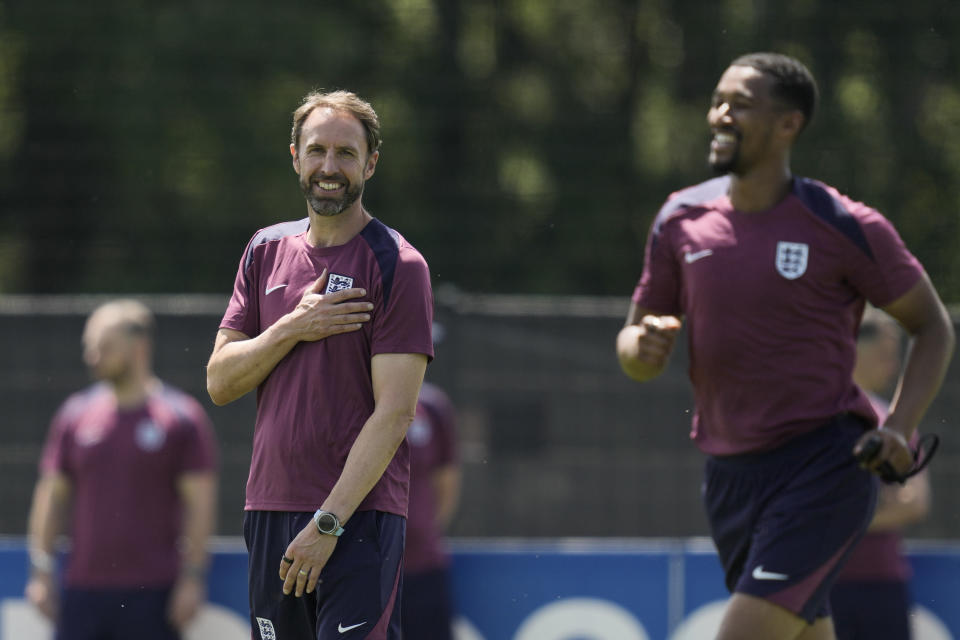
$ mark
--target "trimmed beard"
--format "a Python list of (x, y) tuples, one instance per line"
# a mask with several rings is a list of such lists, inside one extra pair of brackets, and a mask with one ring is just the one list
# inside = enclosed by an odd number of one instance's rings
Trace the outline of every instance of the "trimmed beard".
[(300, 180), (300, 185), (305, 198), (313, 211), (317, 214), (324, 217), (332, 217), (337, 216), (359, 199), (362, 194), (364, 187), (364, 183), (360, 182), (357, 186), (348, 182), (346, 191), (341, 199), (320, 197), (314, 194), (312, 180), (308, 179), (307, 181)]
[(740, 159), (740, 152), (739, 145), (732, 155), (724, 161), (713, 161), (708, 156), (708, 163), (712, 171), (717, 175), (725, 175), (729, 173), (733, 173), (736, 174)]
[(132, 377), (134, 368), (131, 360), (125, 360), (117, 364), (111, 369), (105, 371), (96, 367), (90, 367), (90, 373), (92, 378), (99, 381), (105, 382), (115, 387), (123, 384)]

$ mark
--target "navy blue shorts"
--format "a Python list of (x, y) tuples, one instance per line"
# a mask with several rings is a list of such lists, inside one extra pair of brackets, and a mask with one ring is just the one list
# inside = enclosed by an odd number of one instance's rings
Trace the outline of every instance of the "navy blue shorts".
[(833, 621), (837, 640), (872, 640), (880, 637), (886, 640), (910, 640), (911, 636), (909, 617), (912, 600), (907, 583), (897, 581), (849, 582), (836, 582), (830, 592), (830, 602), (833, 613)]
[(247, 511), (244, 517), (244, 535), (249, 555), (249, 585), (252, 638), (263, 640), (346, 640), (363, 638), (373, 640), (400, 640), (400, 607), (396, 606), (401, 588), (401, 570), (407, 520), (401, 516), (378, 511), (358, 511), (349, 519), (332, 555), (322, 571), (315, 592), (298, 597), (283, 594), (279, 570), (281, 557), (292, 540), (312, 519), (312, 513), (295, 512)]
[(401, 604), (403, 637), (410, 640), (422, 639), (427, 640), (452, 640), (452, 602), (450, 588), (449, 572), (446, 567), (415, 573), (406, 572), (404, 576), (404, 585)]
[(812, 623), (816, 618), (830, 615), (828, 592), (844, 559), (866, 530), (875, 509), (878, 485), (875, 475), (860, 469), (852, 454), (853, 445), (868, 427), (859, 417), (845, 414), (831, 419), (824, 427), (795, 438), (771, 452), (707, 458), (703, 497), (714, 540), (725, 572), (727, 589), (766, 599), (783, 607)]
[(130, 638), (149, 640), (180, 640), (179, 632), (168, 622), (167, 609), (171, 588), (149, 589), (88, 589), (68, 587), (62, 591), (60, 611), (56, 626), (55, 640), (124, 640)]

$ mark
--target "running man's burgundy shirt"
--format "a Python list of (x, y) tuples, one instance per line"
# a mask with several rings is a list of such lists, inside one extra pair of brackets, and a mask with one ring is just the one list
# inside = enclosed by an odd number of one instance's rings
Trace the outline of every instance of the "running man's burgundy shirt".
[(715, 456), (767, 450), (816, 427), (835, 414), (851, 411), (877, 421), (866, 395), (852, 382), (856, 336), (865, 300), (883, 308), (907, 292), (921, 279), (923, 270), (887, 219), (870, 207), (847, 198), (821, 182), (795, 177), (790, 194), (769, 211), (746, 213), (733, 209), (728, 194), (730, 177), (720, 177), (670, 195), (657, 216), (648, 237), (643, 273), (632, 297), (636, 304), (660, 314), (684, 315), (690, 352), (690, 373), (696, 404), (691, 436), (701, 450)]

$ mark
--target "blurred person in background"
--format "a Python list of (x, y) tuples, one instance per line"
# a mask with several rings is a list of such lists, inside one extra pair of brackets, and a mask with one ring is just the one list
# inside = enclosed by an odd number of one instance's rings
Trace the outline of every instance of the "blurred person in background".
[[(401, 605), (403, 637), (408, 639), (451, 640), (454, 608), (450, 582), (450, 558), (444, 542), (444, 536), (456, 510), (460, 496), (461, 472), (458, 455), (455, 408), (447, 395), (440, 387), (425, 381), (421, 389), (414, 420), (408, 431), (407, 439), (410, 445), (410, 490), (406, 545), (404, 557), (404, 585)], [(434, 343), (441, 341), (442, 325), (434, 323)]]
[[(56, 640), (91, 640), (129, 638), (152, 640), (175, 640), (205, 601), (208, 563), (207, 540), (214, 528), (217, 476), (215, 439), (208, 417), (196, 399), (156, 378), (152, 370), (154, 318), (145, 305), (133, 300), (115, 300), (98, 307), (87, 320), (83, 334), (83, 359), (98, 382), (69, 397), (54, 416), (43, 453), (28, 525), (28, 547), (31, 569), (25, 595), (56, 627)], [(71, 543), (60, 591), (55, 543), (59, 533), (68, 533)]]
[(422, 255), (399, 234), (366, 211), (361, 198), (367, 180), (373, 177), (380, 152), (380, 120), (371, 105), (351, 92), (309, 93), (294, 113), (289, 150), (304, 198), (307, 217), (267, 227), (254, 235), (243, 254), (207, 369), (207, 388), (216, 405), (228, 403), (256, 389), (257, 411), (244, 517), (244, 535), (248, 550), (251, 624), (262, 640), (396, 639), (400, 637), (400, 594), (409, 484), (409, 446), (406, 441), (428, 360), (434, 356), (431, 335), (433, 300), (428, 267)]
[[(876, 508), (876, 478), (862, 471), (856, 458), (870, 441), (882, 444), (866, 468), (879, 475), (886, 464), (901, 475), (913, 470), (914, 458), (908, 442), (940, 387), (956, 341), (950, 317), (920, 262), (909, 252), (891, 223), (875, 210), (818, 181), (793, 175), (790, 165), (791, 148), (812, 117), (817, 100), (817, 86), (808, 69), (796, 59), (777, 53), (752, 53), (737, 58), (722, 72), (706, 116), (712, 137), (707, 160), (719, 177), (670, 195), (653, 222), (647, 241), (644, 266), (625, 324), (617, 336), (616, 351), (623, 371), (638, 382), (653, 379), (664, 370), (685, 317), (695, 402), (691, 439), (707, 456), (702, 494), (713, 537), (731, 594), (717, 637), (721, 640), (827, 640), (835, 637), (829, 606), (829, 590), (850, 548), (864, 533)], [(853, 383), (856, 334), (866, 300), (896, 318), (912, 336), (911, 350), (887, 418), (880, 429), (866, 394)]]
[[(903, 553), (902, 528), (926, 518), (930, 508), (930, 489), (927, 471), (922, 471), (902, 484), (883, 484), (879, 492), (877, 508), (866, 534), (854, 548), (831, 590), (830, 599), (837, 640), (907, 640), (911, 638), (909, 617), (912, 601), (910, 590), (911, 569)], [(864, 315), (857, 341), (857, 357), (853, 379), (867, 394), (881, 424), (885, 419), (890, 405), (887, 399), (900, 372), (902, 360), (902, 333), (894, 319), (870, 306)], [(916, 447), (917, 434), (910, 443)]]

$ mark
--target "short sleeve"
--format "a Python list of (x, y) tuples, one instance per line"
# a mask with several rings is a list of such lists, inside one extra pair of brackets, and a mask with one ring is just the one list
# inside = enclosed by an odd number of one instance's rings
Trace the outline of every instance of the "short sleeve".
[(239, 331), (250, 337), (254, 337), (260, 333), (258, 303), (254, 258), (255, 236), (248, 244), (240, 261), (235, 280), (232, 295), (219, 327)]
[(384, 310), (374, 316), (371, 350), (371, 355), (383, 353), (423, 353), (431, 360), (434, 354), (432, 338), (433, 299), (427, 264), (421, 255), (410, 247), (405, 245), (399, 252), (389, 297), (384, 301)]
[(181, 472), (193, 472), (216, 471), (218, 464), (218, 452), (214, 430), (207, 414), (199, 403), (193, 397), (188, 397), (184, 400), (185, 412), (182, 427), (183, 431), (181, 465)]
[(647, 237), (642, 275), (633, 293), (632, 301), (639, 306), (663, 314), (679, 314), (683, 312), (680, 301), (681, 277), (668, 234), (670, 228), (665, 224), (661, 213), (654, 221)]
[(72, 436), (66, 416), (65, 407), (61, 407), (51, 422), (39, 462), (39, 471), (41, 475), (59, 471), (69, 474), (68, 454), (72, 441)]
[(919, 281), (923, 274), (923, 267), (907, 248), (893, 225), (881, 214), (864, 206), (856, 214), (871, 254), (856, 252), (859, 258), (851, 263), (847, 277), (855, 288), (868, 300), (877, 307), (887, 306), (906, 293)]

